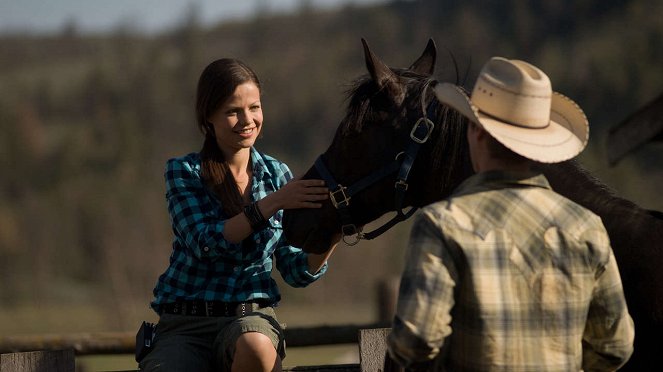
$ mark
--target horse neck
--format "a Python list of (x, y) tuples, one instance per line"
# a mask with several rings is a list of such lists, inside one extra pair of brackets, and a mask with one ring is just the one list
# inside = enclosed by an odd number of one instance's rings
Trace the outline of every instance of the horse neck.
[(623, 222), (632, 219), (647, 215), (647, 212), (631, 201), (618, 197), (612, 190), (593, 176), (585, 169), (575, 161), (568, 161), (560, 163), (543, 165), (542, 168), (543, 172), (556, 192), (585, 207), (601, 217), (605, 220), (618, 216)]

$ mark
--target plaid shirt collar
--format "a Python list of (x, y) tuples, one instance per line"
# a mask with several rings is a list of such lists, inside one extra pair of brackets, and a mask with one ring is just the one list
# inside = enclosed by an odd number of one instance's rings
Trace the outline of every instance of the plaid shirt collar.
[(253, 172), (253, 175), (259, 182), (267, 178), (268, 179), (272, 177), (272, 175), (266, 165), (265, 161), (260, 153), (253, 147), (251, 147), (251, 154), (250, 159)]
[(512, 187), (538, 187), (551, 189), (550, 184), (543, 174), (535, 172), (522, 172), (499, 170), (490, 170), (492, 171), (481, 172), (471, 176), (459, 185), (453, 193), (454, 196), (466, 195), (487, 190), (491, 190)]

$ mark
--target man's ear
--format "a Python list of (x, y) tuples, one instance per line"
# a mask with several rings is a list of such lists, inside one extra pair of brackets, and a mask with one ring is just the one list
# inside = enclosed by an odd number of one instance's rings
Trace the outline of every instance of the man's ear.
[(479, 124), (474, 122), (470, 122), (470, 129), (474, 135), (476, 135), (478, 140), (482, 140), (486, 138), (486, 136), (490, 136), (486, 130)]
[(479, 128), (478, 124), (472, 121), (468, 121), (468, 134), (474, 136), (480, 128)]

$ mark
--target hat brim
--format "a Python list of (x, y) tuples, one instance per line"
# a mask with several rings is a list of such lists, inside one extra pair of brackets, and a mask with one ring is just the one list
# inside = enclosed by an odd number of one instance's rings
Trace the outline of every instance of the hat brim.
[(589, 135), (589, 126), (585, 115), (574, 101), (558, 93), (553, 93), (551, 104), (550, 124), (543, 128), (528, 128), (501, 121), (496, 118), (481, 113), (477, 107), (473, 105), (468, 96), (458, 86), (448, 83), (439, 83), (435, 89), (437, 98), (440, 102), (449, 106), (458, 111), (463, 115), (482, 126), (488, 133), (512, 151), (532, 160), (545, 163), (554, 163), (564, 161), (572, 158), (579, 154), (587, 144)]

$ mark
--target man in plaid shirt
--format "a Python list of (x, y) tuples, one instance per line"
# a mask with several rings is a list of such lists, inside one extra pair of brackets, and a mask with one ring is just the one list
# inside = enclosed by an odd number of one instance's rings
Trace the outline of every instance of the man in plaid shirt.
[(605, 228), (598, 216), (554, 192), (543, 175), (533, 171), (536, 162), (556, 163), (575, 157), (585, 146), (588, 138), (587, 120), (579, 107), (569, 99), (553, 91), (548, 77), (539, 69), (525, 62), (494, 57), (483, 67), (470, 98), (456, 86), (442, 83), (436, 87), (437, 99), (464, 114), (470, 121), (467, 136), (475, 174), (458, 187), (450, 198), (424, 208), (415, 221), (412, 229), (393, 327), (388, 339), (389, 353), (393, 360), (410, 369), (465, 371), (541, 371), (616, 370), (627, 361), (633, 350), (634, 328), (625, 301), (618, 269)]

